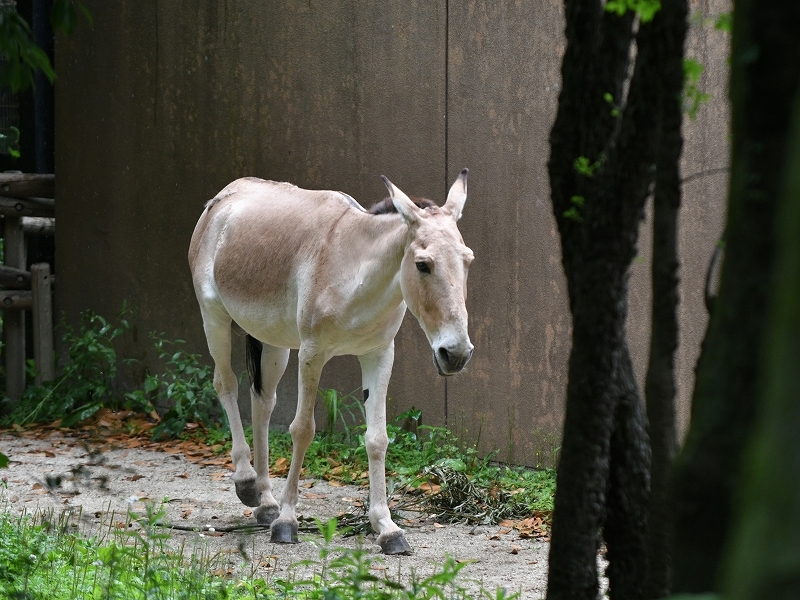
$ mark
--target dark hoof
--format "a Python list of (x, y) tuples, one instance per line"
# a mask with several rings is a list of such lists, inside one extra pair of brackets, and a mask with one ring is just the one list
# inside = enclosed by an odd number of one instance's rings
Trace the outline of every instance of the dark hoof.
[(400, 554), (404, 555), (408, 555), (412, 554), (412, 550), (405, 538), (402, 531), (397, 531), (385, 535), (379, 536), (378, 542), (384, 554), (389, 555), (396, 555)]
[(259, 506), (254, 512), (258, 524), (263, 525), (270, 525), (279, 515), (279, 506)]
[(295, 523), (275, 521), (272, 525), (271, 530), (271, 543), (283, 543), (294, 544), (298, 543), (298, 525)]
[(260, 506), (260, 499), (261, 493), (257, 490), (255, 478), (251, 479), (235, 482), (236, 493), (241, 502), (245, 505), (251, 507), (256, 507)]

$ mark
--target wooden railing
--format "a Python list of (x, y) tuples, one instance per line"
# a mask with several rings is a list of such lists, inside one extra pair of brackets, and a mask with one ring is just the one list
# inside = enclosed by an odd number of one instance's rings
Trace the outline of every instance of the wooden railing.
[(16, 173), (0, 173), (0, 213), (4, 220), (4, 263), (0, 268), (0, 307), (3, 311), (3, 336), (5, 348), (6, 395), (12, 399), (20, 398), (25, 388), (25, 365), (26, 359), (24, 310), (32, 310), (34, 353), (37, 385), (54, 378), (54, 355), (52, 300), (53, 279), (48, 262), (33, 264), (30, 271), (26, 271), (27, 259), (26, 235), (53, 235), (55, 227), (54, 175), (39, 175)]

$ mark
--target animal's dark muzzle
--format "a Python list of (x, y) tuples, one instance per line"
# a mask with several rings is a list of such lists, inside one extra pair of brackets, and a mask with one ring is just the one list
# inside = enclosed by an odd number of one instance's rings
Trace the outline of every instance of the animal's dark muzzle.
[(439, 374), (443, 376), (448, 376), (456, 374), (460, 372), (471, 358), (474, 349), (470, 348), (466, 353), (461, 353), (441, 347), (433, 352), (433, 360)]

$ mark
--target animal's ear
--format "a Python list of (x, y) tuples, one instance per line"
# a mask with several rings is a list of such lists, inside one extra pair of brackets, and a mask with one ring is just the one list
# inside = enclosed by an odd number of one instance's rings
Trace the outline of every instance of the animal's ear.
[(447, 210), (457, 221), (461, 218), (464, 205), (467, 198), (467, 185), (468, 169), (464, 168), (461, 172), (449, 191), (446, 202), (443, 208)]
[(382, 178), (389, 192), (392, 201), (399, 214), (403, 217), (404, 221), (410, 226), (418, 222), (420, 218), (421, 209), (415, 205), (413, 201), (403, 192), (393, 184), (382, 174)]

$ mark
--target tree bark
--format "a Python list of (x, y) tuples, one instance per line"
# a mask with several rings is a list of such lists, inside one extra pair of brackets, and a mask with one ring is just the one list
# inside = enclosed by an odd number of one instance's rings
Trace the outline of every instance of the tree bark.
[(719, 291), (698, 365), (692, 408), (692, 423), (687, 442), (676, 463), (674, 515), (675, 530), (673, 591), (696, 593), (714, 591), (719, 587), (720, 564), (731, 526), (734, 500), (742, 482), (741, 469), (742, 451), (756, 416), (760, 358), (764, 350), (764, 334), (775, 261), (776, 210), (787, 171), (787, 149), (793, 102), (800, 85), (800, 41), (796, 25), (800, 16), (800, 4), (794, 2), (737, 0), (734, 12), (731, 91), (732, 109), (732, 164), (725, 255)]
[[(548, 580), (548, 599), (597, 598), (596, 554), (601, 526), (608, 546), (611, 598), (641, 598), (647, 566), (646, 535), (650, 455), (642, 403), (633, 377), (625, 335), (628, 267), (636, 252), (638, 228), (653, 177), (663, 96), (679, 94), (681, 81), (675, 90), (667, 88), (662, 69), (675, 16), (669, 11), (659, 12), (652, 23), (640, 24), (636, 34), (637, 58), (622, 116), (616, 117), (604, 96), (611, 92), (615, 103), (623, 104), (622, 94), (629, 65), (634, 20), (631, 12), (621, 17), (603, 11), (599, 1), (566, 0), (567, 47), (562, 68), (563, 85), (556, 119), (551, 134), (550, 175), (554, 212), (561, 237), (563, 265), (567, 279), (573, 326), (565, 424), (558, 474)], [(579, 172), (573, 164), (581, 156), (594, 165), (592, 173)]]
[(644, 410), (638, 391), (631, 361), (626, 347), (616, 371), (618, 395), (610, 450), (610, 472), (607, 496), (606, 517), (603, 528), (603, 536), (608, 547), (607, 557), (609, 564), (607, 571), (612, 598), (641, 598), (647, 571), (647, 555), (648, 495), (651, 459)]
[(787, 170), (788, 182), (782, 195), (778, 213), (777, 266), (764, 355), (760, 363), (764, 372), (759, 398), (759, 425), (748, 452), (745, 467), (745, 493), (738, 519), (731, 560), (727, 570), (725, 597), (734, 600), (761, 599), (788, 600), (800, 597), (800, 563), (797, 552), (800, 535), (800, 422), (800, 405), (798, 394), (800, 387), (800, 257), (800, 96), (795, 103), (791, 158)]
[(652, 303), (650, 353), (645, 383), (648, 429), (651, 451), (650, 493), (648, 517), (648, 569), (644, 596), (651, 599), (662, 598), (669, 594), (671, 578), (672, 518), (671, 495), (671, 465), (677, 449), (674, 399), (676, 392), (674, 369), (674, 355), (678, 345), (678, 217), (681, 201), (680, 159), (683, 145), (682, 132), (682, 98), (677, 92), (683, 85), (683, 49), (686, 33), (686, 2), (670, 2), (661, 10), (668, 11), (671, 24), (664, 51), (663, 70), (666, 88), (673, 91), (662, 96), (662, 104), (655, 187), (653, 198), (652, 287)]

